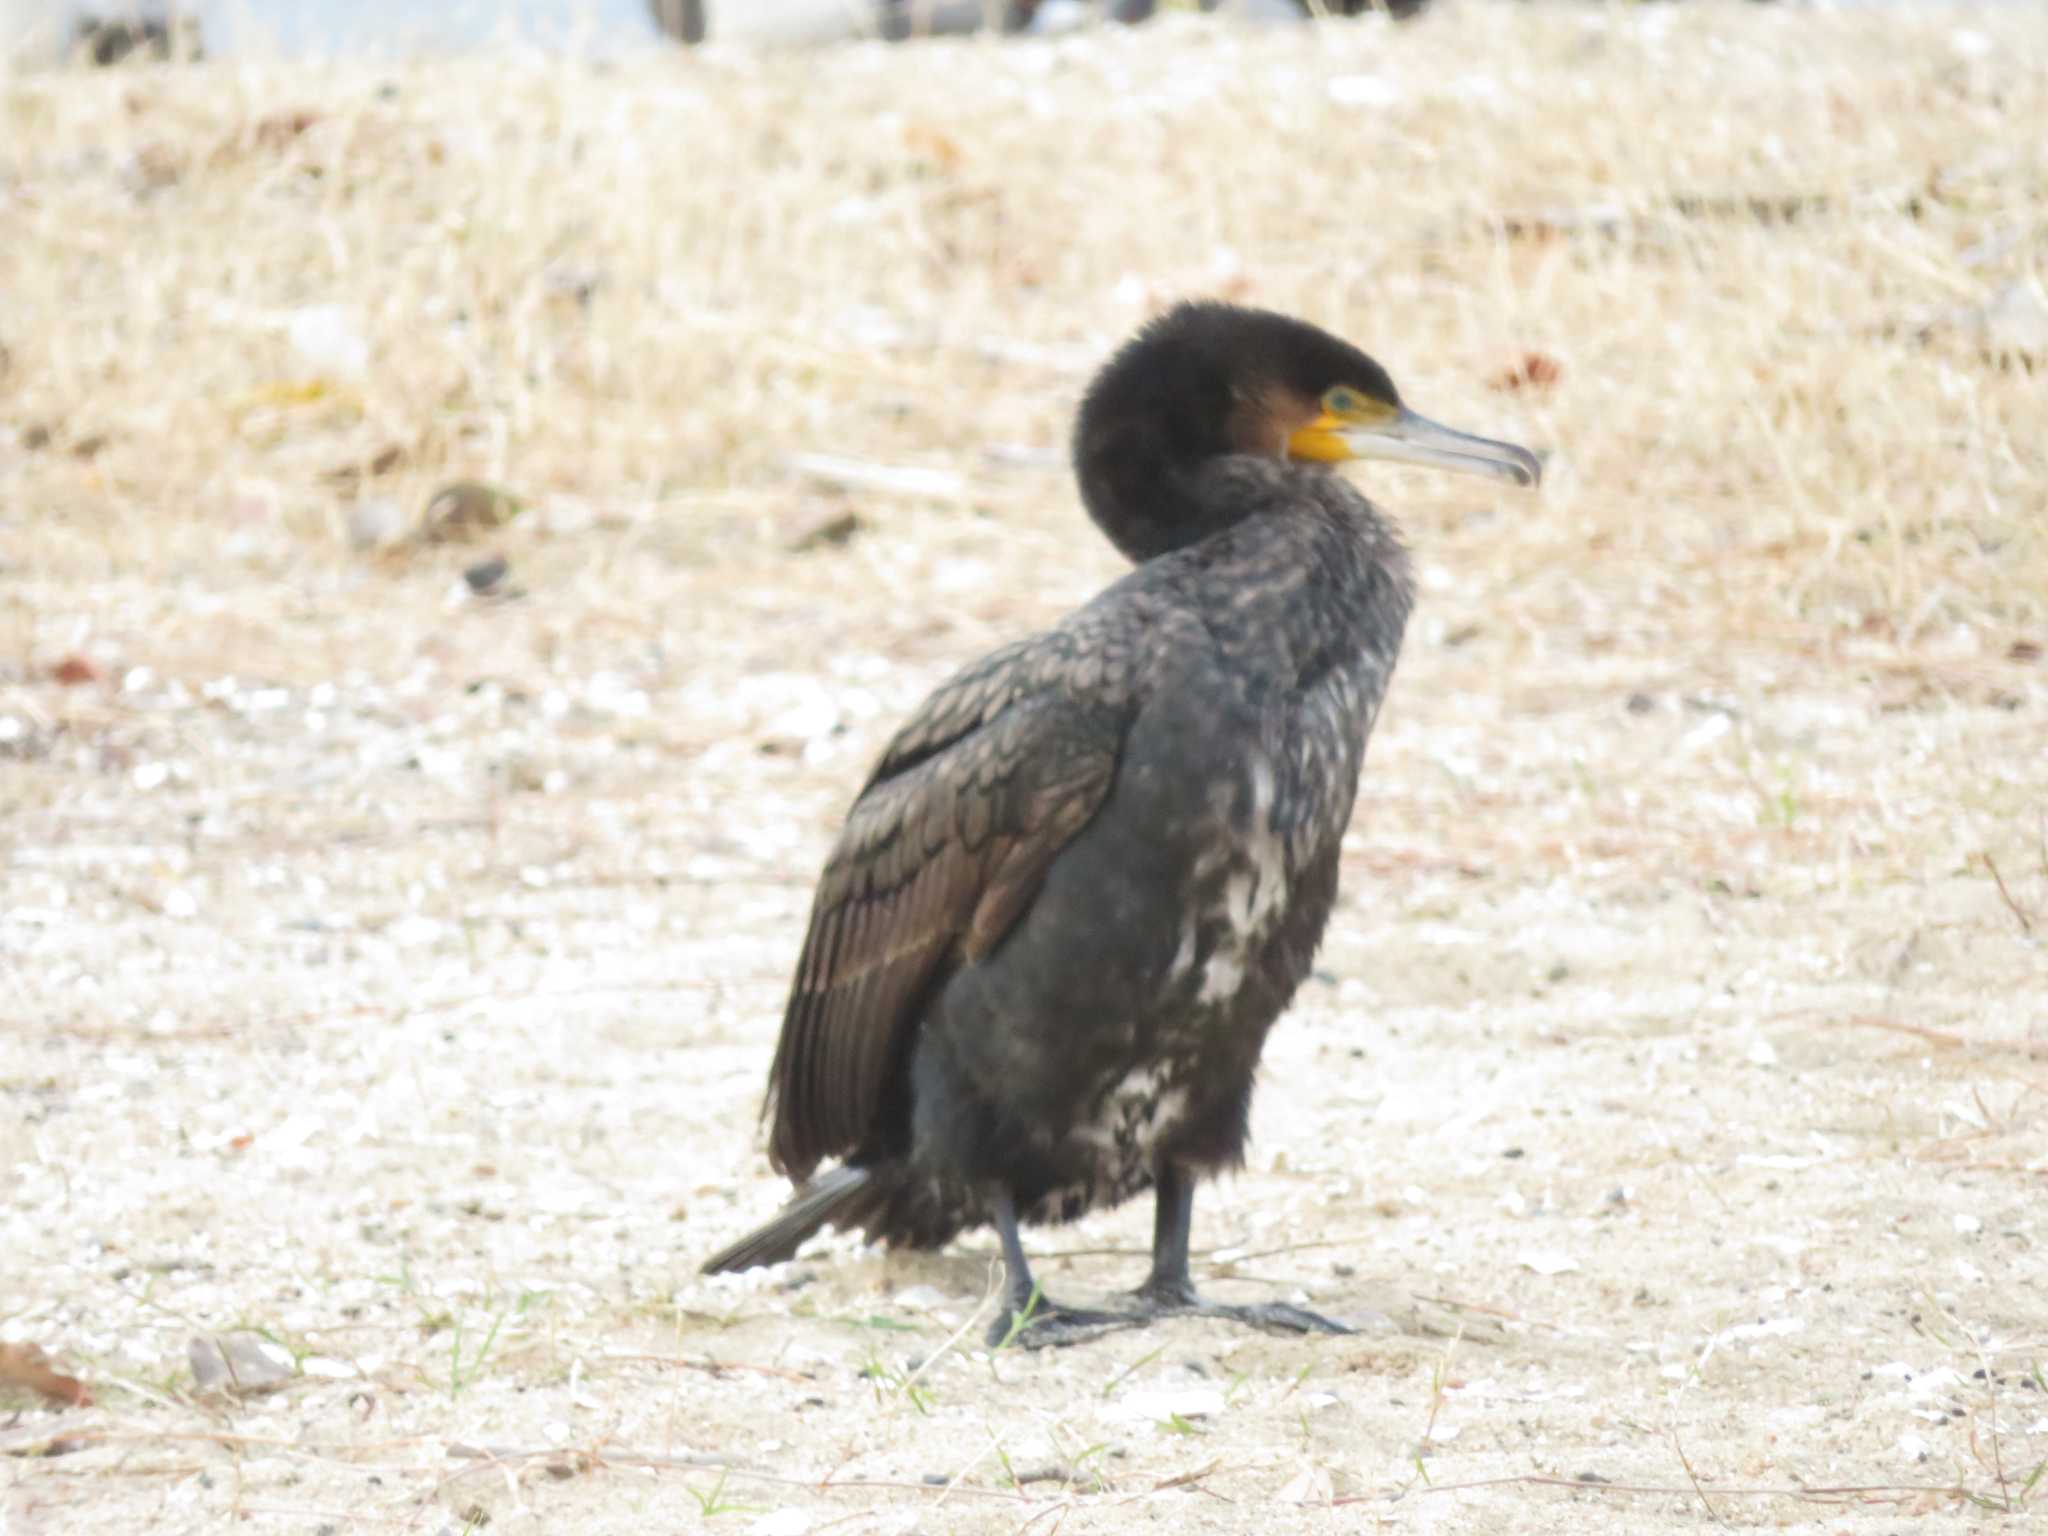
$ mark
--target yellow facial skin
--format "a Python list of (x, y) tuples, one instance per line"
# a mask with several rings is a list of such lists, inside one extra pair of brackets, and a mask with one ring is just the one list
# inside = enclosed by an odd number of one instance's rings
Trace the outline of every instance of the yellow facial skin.
[(1291, 459), (1320, 464), (1335, 464), (1367, 459), (1396, 461), (1485, 476), (1530, 489), (1541, 483), (1541, 462), (1524, 447), (1446, 428), (1391, 401), (1338, 385), (1323, 393), (1316, 416), (1287, 436), (1284, 449)]
[(1358, 456), (1342, 434), (1351, 431), (1387, 426), (1397, 415), (1397, 407), (1340, 385), (1326, 392), (1321, 399), (1321, 410), (1315, 418), (1289, 435), (1286, 446), (1289, 458), (1318, 463), (1341, 463)]

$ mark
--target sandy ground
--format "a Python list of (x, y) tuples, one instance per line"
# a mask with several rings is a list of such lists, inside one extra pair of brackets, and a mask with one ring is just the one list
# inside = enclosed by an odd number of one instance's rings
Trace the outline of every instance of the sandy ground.
[[(1254, 38), (1186, 23), (1118, 42), (579, 65), (39, 78), (0, 88), (0, 1138), (0, 1347), (39, 1346), (94, 1399), (70, 1408), (0, 1385), (0, 1533), (463, 1531), (1695, 1531), (1715, 1525), (1878, 1536), (2024, 1528), (2048, 1505), (2048, 786), (2042, 372), (1995, 345), (2041, 281), (2048, 23), (2012, 10), (1891, 19), (1697, 7), (1604, 13), (1465, 6), (1421, 25)], [(1268, 1050), (1250, 1166), (1197, 1200), (1197, 1277), (1218, 1296), (1305, 1298), (1360, 1332), (1304, 1341), (1185, 1321), (1041, 1356), (978, 1347), (994, 1242), (893, 1259), (835, 1239), (780, 1270), (706, 1281), (696, 1263), (777, 1205), (752, 1119), (817, 861), (890, 724), (956, 664), (1065, 610), (1118, 568), (1075, 511), (1059, 444), (1088, 367), (1155, 302), (1216, 290), (1312, 315), (1371, 346), (1424, 411), (1552, 454), (1540, 499), (1399, 471), (1370, 477), (1417, 545), (1424, 598), (1371, 758), (1322, 966)], [(477, 544), (353, 548), (458, 474), (514, 484), (534, 509)], [(1143, 1204), (1031, 1238), (1049, 1285), (1085, 1298), (1136, 1280), (1150, 1226)], [(460, 572), (495, 551), (511, 574), (479, 599)]]

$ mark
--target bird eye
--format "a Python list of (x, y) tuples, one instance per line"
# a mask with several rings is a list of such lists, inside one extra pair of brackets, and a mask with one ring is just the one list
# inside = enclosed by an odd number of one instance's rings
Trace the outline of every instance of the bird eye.
[(1329, 391), (1324, 398), (1324, 404), (1334, 415), (1348, 415), (1359, 410), (1361, 402), (1356, 393), (1347, 388), (1340, 386)]

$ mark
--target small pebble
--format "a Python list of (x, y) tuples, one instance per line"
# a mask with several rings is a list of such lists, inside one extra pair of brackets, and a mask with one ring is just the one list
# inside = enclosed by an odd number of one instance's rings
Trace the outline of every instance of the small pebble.
[(845, 546), (865, 525), (858, 513), (849, 509), (832, 513), (799, 530), (786, 541), (786, 548), (793, 553), (807, 553), (822, 549)]
[(380, 548), (398, 540), (404, 529), (404, 516), (398, 504), (389, 498), (370, 498), (352, 504), (347, 510), (346, 523), (349, 542), (355, 550), (364, 551)]
[(429, 499), (421, 520), (418, 537), (425, 543), (465, 542), (506, 525), (526, 509), (523, 502), (506, 490), (483, 482), (457, 481), (442, 487)]
[(499, 587), (509, 573), (509, 562), (503, 555), (495, 555), (466, 567), (462, 575), (471, 593), (480, 596), (488, 595)]

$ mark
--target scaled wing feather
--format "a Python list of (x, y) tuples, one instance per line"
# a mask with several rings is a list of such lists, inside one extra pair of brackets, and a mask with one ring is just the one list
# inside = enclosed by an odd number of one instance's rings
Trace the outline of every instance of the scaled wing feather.
[(995, 653), (943, 685), (897, 735), (853, 809), (821, 879), (769, 1081), (770, 1157), (777, 1169), (801, 1182), (827, 1157), (851, 1155), (869, 1138), (890, 1082), (934, 987), (957, 966), (985, 958), (1027, 909), (1057, 853), (1093, 816), (1109, 791), (1128, 714), (1120, 669), (1096, 672), (1079, 691), (1065, 662), (1079, 637), (1059, 630)]

